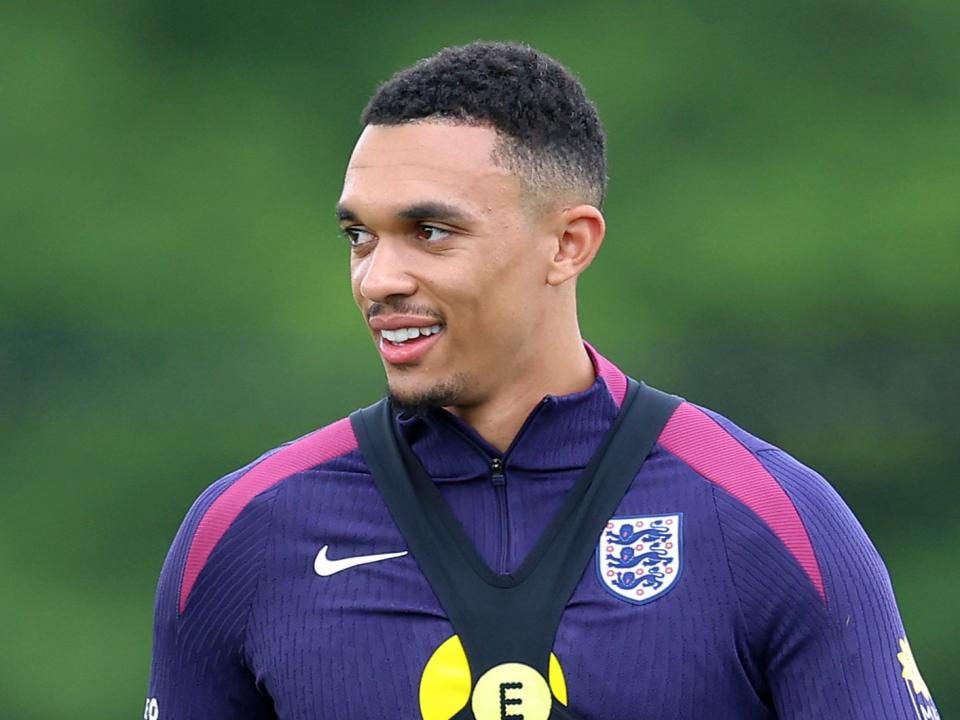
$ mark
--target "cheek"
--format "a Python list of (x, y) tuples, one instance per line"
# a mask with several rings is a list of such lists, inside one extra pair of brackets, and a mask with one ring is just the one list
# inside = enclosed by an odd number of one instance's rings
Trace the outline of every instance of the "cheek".
[(494, 270), (491, 280), (499, 289), (499, 293), (510, 303), (530, 302), (544, 286), (546, 273), (542, 256), (533, 245), (533, 238), (522, 238), (518, 242), (525, 244), (519, 251), (514, 247), (507, 248), (495, 258)]
[(518, 334), (526, 334), (531, 323), (537, 322), (538, 313), (535, 309), (539, 306), (545, 285), (539, 263), (527, 253), (523, 255), (505, 253), (488, 257), (486, 266), (477, 274), (476, 309), (480, 322), (487, 332), (506, 342)]

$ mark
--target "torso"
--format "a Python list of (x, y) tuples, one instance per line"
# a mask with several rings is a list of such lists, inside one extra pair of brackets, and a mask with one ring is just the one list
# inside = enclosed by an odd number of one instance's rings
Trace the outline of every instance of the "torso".
[[(314, 572), (314, 558), (321, 547), (328, 546), (331, 559), (403, 551), (406, 546), (359, 457), (351, 454), (320, 470), (307, 472), (286, 481), (273, 506), (274, 535), (266, 552), (267, 571), (249, 619), (247, 655), (253, 671), (274, 700), (278, 717), (360, 719), (379, 717), (420, 718), (419, 694), (424, 669), (434, 652), (454, 634), (448, 619), (411, 555), (360, 565), (324, 578)], [(662, 450), (655, 450), (616, 511), (617, 517), (680, 517), (678, 579), (663, 593), (640, 605), (617, 596), (602, 585), (597, 569), (606, 572), (607, 544), (599, 548), (567, 605), (556, 636), (554, 652), (562, 668), (569, 706), (583, 717), (607, 720), (650, 718), (697, 718), (709, 706), (712, 718), (765, 718), (768, 712), (757, 700), (740, 658), (743, 639), (713, 501), (712, 486)], [(468, 498), (464, 485), (450, 483), (457, 488), (454, 507)], [(463, 513), (466, 522), (490, 523), (481, 513)], [(516, 481), (510, 486), (516, 496), (536, 480)], [(521, 547), (508, 554), (515, 557), (530, 550)], [(470, 490), (494, 493), (490, 485)]]

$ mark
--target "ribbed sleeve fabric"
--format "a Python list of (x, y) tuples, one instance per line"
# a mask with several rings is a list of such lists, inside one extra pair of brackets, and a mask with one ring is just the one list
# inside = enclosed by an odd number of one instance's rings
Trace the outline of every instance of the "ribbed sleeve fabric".
[(759, 660), (777, 717), (784, 720), (829, 717), (856, 720), (913, 720), (920, 716), (903, 677), (897, 655), (904, 632), (883, 562), (852, 512), (823, 478), (782, 451), (770, 446), (756, 450), (757, 458), (786, 491), (795, 506), (810, 537), (823, 575), (826, 595), (825, 603), (779, 540), (750, 511), (721, 489), (715, 491), (732, 574), (748, 622), (750, 641)]
[(183, 613), (179, 613), (179, 591), (183, 567), (193, 533), (200, 519), (218, 497), (249, 468), (245, 468), (216, 482), (198, 498), (184, 520), (164, 564), (158, 587), (154, 629), (154, 648), (148, 697), (156, 700), (160, 716), (182, 720), (223, 720), (240, 717), (250, 720), (273, 717), (270, 699), (258, 691), (243, 655), (243, 643), (247, 620), (263, 565), (263, 549), (268, 536), (271, 505), (276, 488), (253, 499), (240, 514), (212, 552), (195, 585), (190, 602)]

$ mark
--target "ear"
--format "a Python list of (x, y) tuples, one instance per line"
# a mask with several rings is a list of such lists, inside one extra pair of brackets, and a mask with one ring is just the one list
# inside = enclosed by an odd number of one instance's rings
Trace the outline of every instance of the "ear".
[(602, 213), (594, 206), (584, 204), (562, 210), (560, 216), (556, 236), (556, 247), (548, 269), (547, 282), (553, 286), (558, 286), (577, 276), (591, 264), (601, 245), (605, 234), (605, 223)]

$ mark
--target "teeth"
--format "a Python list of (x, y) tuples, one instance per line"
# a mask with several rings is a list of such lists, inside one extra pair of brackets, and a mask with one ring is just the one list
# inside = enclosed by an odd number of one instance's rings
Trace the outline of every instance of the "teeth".
[(441, 328), (440, 324), (428, 327), (416, 327), (400, 328), (392, 330), (384, 329), (380, 331), (383, 338), (394, 343), (402, 343), (420, 336), (428, 336), (440, 332)]

